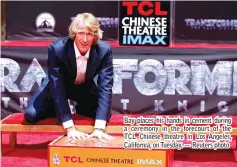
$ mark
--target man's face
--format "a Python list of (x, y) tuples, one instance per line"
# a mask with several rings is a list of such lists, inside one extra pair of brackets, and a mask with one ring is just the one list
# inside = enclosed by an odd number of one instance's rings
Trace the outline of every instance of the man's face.
[(76, 35), (75, 38), (75, 42), (77, 47), (79, 51), (82, 55), (85, 55), (86, 53), (89, 49), (93, 43), (95, 37), (94, 33), (88, 30), (84, 25), (83, 21), (80, 21), (77, 26), (77, 27), (79, 31)]

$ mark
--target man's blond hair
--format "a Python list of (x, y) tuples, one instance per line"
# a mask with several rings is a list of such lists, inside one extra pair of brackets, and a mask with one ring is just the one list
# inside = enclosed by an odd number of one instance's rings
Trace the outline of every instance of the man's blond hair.
[(76, 33), (78, 33), (78, 29), (77, 26), (80, 21), (84, 21), (83, 22), (86, 28), (88, 28), (88, 30), (94, 33), (95, 37), (93, 43), (93, 45), (96, 45), (100, 39), (102, 39), (103, 32), (100, 28), (100, 26), (99, 22), (93, 14), (89, 13), (83, 13), (79, 14), (74, 18), (69, 27), (69, 36), (73, 41), (75, 38)]

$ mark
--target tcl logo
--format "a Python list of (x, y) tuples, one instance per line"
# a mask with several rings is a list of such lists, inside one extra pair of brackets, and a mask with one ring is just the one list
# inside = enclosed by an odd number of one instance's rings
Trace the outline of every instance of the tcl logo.
[[(140, 15), (145, 16), (149, 16), (153, 14), (154, 13), (156, 15), (164, 16), (168, 15), (168, 11), (162, 11), (161, 8), (161, 2), (151, 2), (147, 1), (139, 2), (132, 2), (128, 1), (130, 2), (122, 2), (122, 6), (128, 7), (127, 8), (127, 15), (133, 15), (135, 9), (136, 10), (137, 10)], [(144, 8), (147, 8), (145, 7), (149, 8), (148, 10)]]
[(83, 160), (82, 162), (81, 157), (73, 156), (64, 156), (63, 158), (67, 161), (65, 162), (79, 163), (83, 163)]

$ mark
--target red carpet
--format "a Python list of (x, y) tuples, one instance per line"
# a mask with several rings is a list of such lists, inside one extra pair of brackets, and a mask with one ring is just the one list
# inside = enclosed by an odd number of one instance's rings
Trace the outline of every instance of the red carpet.
[[(18, 145), (16, 149), (11, 150), (7, 147), (8, 137), (8, 133), (3, 133), (2, 137), (3, 141), (3, 148), (2, 146), (3, 156), (1, 162), (2, 167), (47, 167), (47, 146), (51, 141), (55, 139), (63, 133), (17, 133), (17, 139)], [(237, 150), (221, 150), (215, 151), (209, 150), (195, 150), (185, 149), (187, 150), (175, 151), (175, 156), (174, 167), (237, 167)]]

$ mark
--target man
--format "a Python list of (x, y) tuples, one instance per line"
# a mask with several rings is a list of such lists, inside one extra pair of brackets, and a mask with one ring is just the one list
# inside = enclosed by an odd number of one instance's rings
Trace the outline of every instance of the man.
[[(69, 27), (69, 36), (55, 41), (48, 47), (48, 77), (45, 78), (40, 86), (38, 91), (34, 94), (25, 111), (25, 119), (29, 122), (33, 123), (44, 118), (57, 116), (66, 130), (69, 138), (78, 139), (89, 137), (95, 137), (107, 139), (112, 139), (113, 137), (103, 132), (109, 119), (112, 94), (113, 78), (112, 51), (110, 45), (100, 40), (102, 37), (102, 32), (98, 21), (91, 13), (83, 13), (77, 15)], [(94, 118), (95, 119), (94, 132), (90, 135), (80, 132), (75, 129), (70, 108), (67, 100), (70, 99), (77, 102), (76, 111), (79, 114)], [(98, 76), (97, 82), (93, 81), (96, 75)]]

